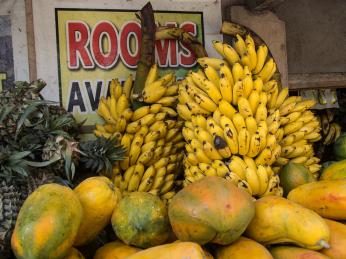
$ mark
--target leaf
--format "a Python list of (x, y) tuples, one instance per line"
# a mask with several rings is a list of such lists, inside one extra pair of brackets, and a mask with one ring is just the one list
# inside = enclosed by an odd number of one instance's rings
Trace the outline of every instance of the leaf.
[(22, 152), (17, 152), (12, 155), (11, 156), (11, 161), (12, 159), (15, 160), (19, 160), (27, 156), (32, 152), (28, 151), (24, 151)]
[(2, 108), (0, 114), (0, 123), (4, 122), (3, 121), (7, 116), (14, 108), (16, 106), (6, 106)]
[(36, 103), (36, 104), (28, 106), (25, 110), (23, 114), (21, 116), (17, 124), (17, 127), (15, 137), (17, 137), (19, 132), (20, 132), (20, 130), (25, 121), (30, 115), (31, 114), (36, 110), (38, 105), (40, 105), (40, 103)]
[(24, 160), (26, 164), (32, 167), (45, 167), (56, 162), (60, 160), (60, 158), (58, 157), (56, 157), (52, 159), (47, 161), (41, 162), (32, 161)]

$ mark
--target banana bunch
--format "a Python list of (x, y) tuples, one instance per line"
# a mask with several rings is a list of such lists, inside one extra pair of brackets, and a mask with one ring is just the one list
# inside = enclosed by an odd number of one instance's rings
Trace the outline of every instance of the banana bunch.
[(319, 118), (322, 130), (322, 135), (323, 145), (329, 145), (335, 142), (337, 138), (341, 135), (341, 131), (342, 131), (341, 127), (338, 123), (334, 122), (333, 123), (334, 117), (334, 113), (331, 109), (327, 109), (325, 110), (321, 110), (323, 111), (319, 114)]
[(97, 136), (102, 136), (106, 138), (116, 137), (121, 139), (121, 135), (125, 130), (127, 125), (131, 118), (133, 113), (130, 107), (129, 99), (133, 83), (133, 78), (131, 74), (124, 83), (123, 88), (120, 83), (117, 79), (113, 79), (110, 84), (109, 89), (110, 96), (106, 98), (101, 97), (98, 107), (97, 112), (100, 117), (104, 120), (105, 124), (96, 124), (95, 127), (94, 134)]
[(186, 142), (186, 155), (184, 159), (185, 177), (184, 186), (207, 175), (216, 175), (229, 179), (238, 186), (245, 189), (254, 196), (261, 197), (267, 195), (282, 195), (282, 189), (279, 185), (279, 177), (272, 171), (271, 166), (281, 154), (281, 147), (277, 140), (279, 134), (280, 122), (279, 104), (273, 93), (278, 92), (278, 83), (272, 79), (276, 71), (276, 65), (273, 59), (268, 56), (268, 50), (266, 46), (259, 46), (256, 51), (254, 42), (250, 35), (247, 35), (245, 40), (238, 35), (233, 47), (218, 41), (213, 41), (214, 48), (224, 59), (206, 57), (197, 59), (203, 69), (188, 74), (183, 81), (178, 84), (179, 93), (177, 109), (179, 116), (185, 120), (184, 127), (182, 133)]
[[(315, 105), (315, 100), (304, 100), (299, 96), (288, 96), (285, 91), (284, 95), (285, 88), (278, 93), (274, 95), (280, 103), (279, 108), (280, 116), (280, 129), (281, 133), (277, 140), (282, 147), (282, 151), (273, 168), (274, 171), (279, 171), (281, 167), (290, 161), (305, 165), (315, 177), (322, 166), (318, 164), (320, 160), (315, 155), (313, 147), (313, 143), (321, 140), (320, 129), (321, 131), (320, 122), (311, 110), (308, 110)], [(280, 99), (283, 94), (286, 98)]]
[[(109, 132), (110, 136), (116, 135), (119, 139), (122, 146), (126, 148), (126, 158), (113, 166), (113, 170), (114, 184), (124, 192), (140, 191), (147, 192), (160, 196), (164, 200), (170, 200), (175, 194), (174, 188), (177, 182), (176, 178), (181, 167), (184, 155), (182, 151), (185, 144), (183, 136), (181, 132), (184, 122), (178, 119), (178, 115), (176, 111), (176, 105), (178, 97), (178, 86), (176, 83), (174, 74), (170, 73), (160, 77), (158, 75), (158, 69), (157, 65), (153, 65), (148, 74), (143, 91), (138, 99), (142, 100), (144, 105), (133, 111), (130, 107), (130, 101), (133, 96), (132, 89), (132, 77), (130, 86), (130, 80), (125, 81), (122, 91), (124, 92), (117, 94), (118, 84), (116, 84), (114, 96), (117, 104), (117, 96), (124, 96), (127, 101), (127, 105), (123, 112), (115, 111), (116, 116), (109, 121), (101, 111), (108, 99), (112, 100), (113, 96), (111, 87), (110, 89), (110, 97), (101, 101), (99, 105), (98, 112), (104, 119), (106, 124), (101, 126), (106, 129), (106, 125), (110, 124), (115, 127), (114, 132)], [(119, 128), (119, 119), (123, 117), (127, 120), (123, 127)], [(100, 125), (96, 125), (95, 135), (100, 128)]]

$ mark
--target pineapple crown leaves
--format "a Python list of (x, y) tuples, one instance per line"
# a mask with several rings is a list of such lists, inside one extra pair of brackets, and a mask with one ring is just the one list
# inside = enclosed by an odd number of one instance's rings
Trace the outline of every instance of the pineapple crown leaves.
[(5, 146), (0, 146), (0, 176), (6, 178), (4, 179), (9, 180), (12, 178), (16, 177), (18, 181), (27, 177), (31, 167), (44, 167), (56, 161), (51, 161), (53, 160), (42, 162), (37, 162), (24, 159), (29, 158), (31, 154), (31, 151), (23, 151), (11, 150), (8, 146), (4, 147)]
[(120, 145), (118, 139), (116, 138), (107, 139), (103, 137), (97, 137), (97, 139), (95, 140), (83, 142), (80, 143), (80, 149), (82, 153), (81, 161), (84, 165), (85, 168), (89, 169), (93, 172), (99, 174), (104, 174), (107, 176), (111, 176), (113, 164), (117, 161), (120, 161), (124, 159), (126, 150), (123, 146)]

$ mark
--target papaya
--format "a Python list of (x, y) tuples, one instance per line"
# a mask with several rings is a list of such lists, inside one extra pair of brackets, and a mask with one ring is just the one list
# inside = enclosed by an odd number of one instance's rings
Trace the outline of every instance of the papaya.
[(83, 215), (83, 211), (82, 206), (78, 198), (70, 188), (56, 184), (46, 184), (41, 186), (28, 196), (20, 210), (13, 233), (11, 240), (12, 250), (18, 259), (63, 258), (67, 255), (73, 244), (77, 235), (78, 229), (81, 223)]
[(129, 256), (125, 259), (183, 259), (207, 259), (201, 246), (196, 243), (188, 242), (174, 242), (176, 243), (167, 244), (153, 247), (139, 252)]
[(84, 245), (93, 240), (110, 222), (113, 211), (119, 199), (120, 193), (109, 179), (103, 176), (97, 176), (88, 178), (79, 184), (74, 190), (82, 205), (83, 209), (83, 219), (78, 232), (74, 245), (79, 246)]
[(338, 220), (346, 220), (346, 179), (341, 179), (337, 180), (333, 180), (323, 181), (314, 182), (302, 185), (294, 189), (289, 193), (287, 197), (288, 199), (300, 204), (305, 207), (313, 210), (323, 217)]
[(310, 172), (304, 165), (291, 162), (290, 162), (284, 166), (281, 171), (279, 175), (280, 179), (280, 185), (282, 186), (284, 193), (285, 198), (289, 192), (290, 191), (300, 185), (314, 181), (314, 177), (313, 176)]
[(216, 259), (242, 259), (246, 258), (250, 259), (252, 258), (269, 259), (273, 259), (273, 258), (269, 252), (265, 247), (258, 243), (252, 240), (245, 237), (240, 237), (240, 238), (230, 245), (228, 246), (224, 246), (216, 249)]
[(328, 180), (345, 179), (346, 177), (346, 160), (341, 160), (343, 161), (340, 161), (333, 163), (327, 167), (323, 170), (321, 176), (320, 175), (320, 180)]
[(85, 259), (85, 258), (81, 252), (80, 252), (75, 248), (71, 248), (68, 253), (66, 257), (63, 259)]
[(253, 217), (255, 212), (253, 200), (250, 195), (241, 189), (236, 187), (233, 183), (220, 177), (210, 176), (190, 184), (176, 194), (172, 199), (168, 207), (169, 218), (174, 232), (179, 240), (195, 242), (201, 245), (208, 243), (208, 242), (226, 245), (231, 243), (240, 237)]
[(160, 198), (149, 193), (143, 192), (132, 192), (123, 197), (120, 201), (112, 216), (111, 222), (114, 230), (119, 239), (121, 239), (125, 244), (145, 248), (162, 244), (169, 238), (170, 227), (167, 212), (167, 207)]
[(246, 230), (245, 235), (250, 238), (265, 245), (285, 243), (292, 243), (298, 246), (314, 250), (318, 250), (328, 246), (328, 242), (330, 237), (329, 229), (323, 218), (313, 211), (305, 208), (298, 204), (284, 198), (276, 196), (267, 196), (257, 200), (255, 203), (256, 211), (255, 216)]
[(329, 240), (330, 248), (328, 249), (324, 249), (320, 251), (321, 253), (330, 257), (331, 258), (346, 258), (346, 227), (344, 224), (334, 221), (326, 219), (325, 220), (326, 222), (329, 227), (330, 231), (330, 242)]
[(279, 247), (274, 247), (269, 250), (274, 258), (275, 259), (325, 259), (329, 259), (329, 257), (322, 254), (318, 252), (311, 250), (297, 247), (289, 246), (277, 246)]
[(119, 241), (115, 241), (106, 244), (98, 249), (94, 255), (94, 259), (124, 259), (131, 255), (141, 251), (141, 249), (135, 247), (129, 246)]
[(346, 159), (346, 134), (344, 133), (334, 142), (333, 146), (334, 154), (337, 160), (342, 160)]

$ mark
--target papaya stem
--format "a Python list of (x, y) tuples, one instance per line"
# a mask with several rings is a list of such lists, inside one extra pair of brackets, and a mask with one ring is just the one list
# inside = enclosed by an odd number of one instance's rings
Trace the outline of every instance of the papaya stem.
[(133, 90), (134, 107), (142, 106), (137, 101), (141, 96), (142, 91), (144, 88), (146, 79), (151, 66), (154, 64), (155, 60), (155, 33), (156, 27), (154, 18), (154, 14), (152, 6), (149, 1), (141, 10), (139, 15), (141, 23), (141, 33), (142, 35), (140, 51), (140, 58), (137, 64), (137, 67), (135, 80)]
[(178, 40), (185, 44), (193, 51), (197, 58), (203, 57), (207, 57), (208, 55), (203, 45), (199, 42), (197, 38), (193, 36), (189, 33), (180, 28), (174, 28), (166, 27), (162, 26), (162, 27), (157, 28), (155, 35), (155, 39), (158, 40), (171, 39)]

